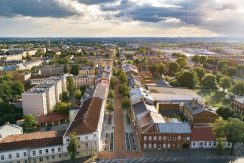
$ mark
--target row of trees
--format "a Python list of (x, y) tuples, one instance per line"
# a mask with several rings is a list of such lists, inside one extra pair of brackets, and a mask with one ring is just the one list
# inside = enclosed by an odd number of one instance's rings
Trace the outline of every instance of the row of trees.
[(235, 144), (240, 143), (244, 143), (244, 122), (236, 118), (230, 118), (227, 120), (225, 120), (221, 118), (220, 118), (216, 120), (217, 121), (213, 124), (213, 128), (212, 130), (217, 139), (217, 146), (220, 152), (224, 149), (224, 140), (228, 140), (227, 141), (232, 143), (231, 154), (233, 154), (233, 151)]
[(19, 99), (21, 95), (24, 91), (24, 85), (21, 83), (17, 81), (13, 81), (10, 75), (5, 75), (0, 78), (0, 102), (3, 102), (7, 103)]

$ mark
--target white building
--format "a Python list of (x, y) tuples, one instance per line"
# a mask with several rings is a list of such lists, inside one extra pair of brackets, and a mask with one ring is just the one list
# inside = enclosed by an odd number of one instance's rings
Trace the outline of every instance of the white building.
[(14, 124), (6, 123), (6, 124), (0, 127), (0, 140), (1, 140), (10, 135), (23, 134), (23, 128)]
[(154, 104), (154, 101), (149, 91), (144, 88), (140, 87), (139, 88), (135, 88), (130, 90), (130, 97), (131, 105), (133, 105), (137, 103), (145, 101), (146, 102), (150, 104)]
[(32, 61), (23, 63), (17, 64), (17, 70), (21, 71), (22, 70), (30, 70), (34, 67), (36, 66), (40, 66), (44, 61), (43, 60), (39, 60), (37, 61)]
[[(197, 149), (201, 148), (208, 149), (213, 148), (217, 148), (217, 143), (216, 138), (213, 134), (212, 132), (212, 128), (210, 127), (200, 127), (196, 128), (192, 128), (191, 131), (192, 131), (191, 136), (191, 144), (190, 148)], [(232, 146), (232, 144), (230, 142), (224, 141), (224, 147), (227, 148), (231, 148)]]
[(44, 115), (51, 111), (58, 102), (60, 102), (60, 96), (62, 92), (66, 90), (66, 77), (65, 75), (61, 77), (51, 77), (46, 80), (40, 84), (34, 87), (22, 94), (22, 103), (23, 111), (24, 115), (28, 114), (39, 115)]

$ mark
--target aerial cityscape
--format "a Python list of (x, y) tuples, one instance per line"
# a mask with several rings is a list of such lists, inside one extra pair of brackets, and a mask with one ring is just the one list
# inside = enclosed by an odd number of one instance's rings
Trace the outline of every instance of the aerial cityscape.
[(45, 0), (0, 0), (0, 163), (47, 163), (51, 162), (70, 163), (165, 163), (169, 162), (178, 163), (244, 163), (244, 3), (237, 0), (208, 0), (204, 1), (182, 0), (150, 0)]

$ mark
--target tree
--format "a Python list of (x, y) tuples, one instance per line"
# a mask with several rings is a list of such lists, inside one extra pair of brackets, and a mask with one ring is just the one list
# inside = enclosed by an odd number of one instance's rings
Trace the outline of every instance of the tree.
[(164, 72), (165, 70), (165, 65), (163, 64), (159, 64), (157, 65), (158, 69), (157, 67), (157, 74), (158, 72), (161, 76)]
[(219, 84), (223, 89), (224, 90), (230, 88), (232, 82), (231, 78), (225, 76), (225, 77), (220, 78), (219, 83)]
[(232, 118), (228, 119), (228, 122), (226, 126), (226, 131), (227, 141), (231, 142), (232, 143), (231, 154), (233, 154), (233, 150), (236, 143), (244, 143), (244, 122), (243, 122), (236, 118)]
[(216, 76), (212, 74), (206, 74), (203, 79), (202, 84), (204, 88), (213, 89), (217, 88)]
[(130, 106), (130, 101), (128, 97), (124, 97), (122, 100), (122, 106), (124, 109), (128, 109)]
[(200, 62), (201, 64), (205, 64), (207, 61), (207, 57), (205, 56), (200, 56)]
[(121, 83), (124, 84), (122, 83), (127, 83), (127, 77), (124, 71), (122, 71), (120, 72), (118, 77)]
[(184, 72), (179, 74), (179, 76), (177, 73), (177, 80), (181, 87), (186, 87), (191, 89), (195, 87), (196, 83), (197, 83), (196, 76), (193, 72), (188, 71), (184, 71)]
[(185, 68), (187, 64), (187, 62), (186, 58), (181, 57), (179, 58), (175, 61), (179, 64), (180, 68)]
[(113, 111), (114, 110), (113, 107), (113, 103), (110, 101), (109, 103), (108, 101), (107, 108), (109, 111)]
[(236, 95), (238, 95), (243, 96), (244, 94), (244, 82), (243, 81), (240, 81), (236, 82), (232, 88), (232, 92)]
[(73, 65), (71, 68), (71, 74), (76, 75), (78, 75), (79, 74), (80, 66), (79, 64), (75, 64), (77, 65)]
[(67, 102), (61, 102), (57, 104), (56, 103), (56, 107), (55, 105), (53, 112), (56, 113), (58, 113), (68, 115), (69, 114), (69, 110), (71, 107), (72, 106), (71, 103)]
[(169, 72), (172, 74), (174, 74), (179, 71), (179, 64), (176, 62), (170, 62), (169, 65)]
[(216, 112), (216, 113), (222, 117), (223, 117), (224, 120), (226, 120), (231, 117), (233, 117), (234, 113), (234, 112), (231, 108), (227, 107), (221, 107), (217, 109)]
[(81, 96), (84, 96), (85, 90), (86, 92), (87, 86), (85, 85), (81, 85), (80, 88)]
[(228, 76), (232, 76), (236, 75), (238, 71), (237, 72), (237, 68), (233, 67), (228, 67), (226, 71), (228, 72), (226, 72)]
[(128, 84), (121, 84), (119, 87), (119, 93), (123, 96), (128, 96), (129, 94), (129, 89), (127, 85)]
[(67, 102), (70, 98), (69, 94), (66, 90), (64, 93), (63, 91), (61, 97), (62, 101)]
[(205, 70), (203, 68), (197, 67), (199, 68), (194, 68), (194, 72), (196, 72), (196, 74), (201, 84), (203, 78), (205, 74)]
[(34, 127), (36, 124), (36, 120), (35, 116), (28, 114), (29, 115), (25, 115), (24, 118), (24, 124), (23, 125), (26, 132), (28, 133), (33, 131)]
[(75, 94), (74, 92), (74, 97), (78, 100), (80, 100), (82, 95), (81, 96), (81, 92), (80, 89), (76, 89)]
[(22, 96), (21, 95), (24, 91), (24, 85), (22, 83), (18, 82), (15, 82), (13, 83), (11, 89), (12, 87), (12, 93), (14, 97), (18, 96)]
[(224, 72), (225, 67), (227, 66), (229, 62), (225, 60), (222, 60), (218, 61), (217, 65), (217, 69), (222, 72)]
[(67, 79), (67, 90), (69, 91), (69, 95), (72, 97), (74, 95), (75, 89), (75, 85), (72, 77), (70, 76), (68, 76)]
[(198, 63), (200, 62), (200, 56), (198, 55), (194, 55), (191, 59), (193, 62)]
[(113, 99), (115, 95), (114, 96), (114, 91), (112, 90), (110, 90), (108, 96), (110, 99)]
[(110, 86), (113, 90), (116, 83), (116, 78), (112, 76), (110, 79)]
[(65, 64), (64, 67), (64, 72), (66, 73), (70, 73), (71, 69), (70, 70), (70, 65), (69, 64)]
[(78, 149), (80, 149), (80, 144), (77, 138), (77, 135), (74, 133), (73, 133), (69, 135), (69, 139), (70, 141), (69, 145), (67, 147), (68, 152), (70, 156), (73, 161), (73, 163), (75, 162), (75, 160)]
[(225, 139), (223, 138), (218, 138), (217, 141), (217, 148), (220, 154), (222, 155), (222, 152), (225, 148)]

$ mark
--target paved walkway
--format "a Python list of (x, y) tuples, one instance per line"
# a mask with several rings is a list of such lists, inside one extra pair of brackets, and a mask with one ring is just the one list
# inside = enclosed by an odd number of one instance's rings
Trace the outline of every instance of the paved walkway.
[(115, 142), (114, 140), (115, 149), (112, 153), (112, 151), (103, 151), (99, 152), (98, 157), (101, 159), (114, 159), (133, 158), (142, 156), (142, 153), (139, 151), (126, 151), (125, 136), (125, 132), (123, 114), (123, 110), (121, 106), (121, 98), (118, 90), (119, 86), (119, 83), (117, 83), (115, 87), (115, 97), (113, 102), (114, 106), (114, 130)]

